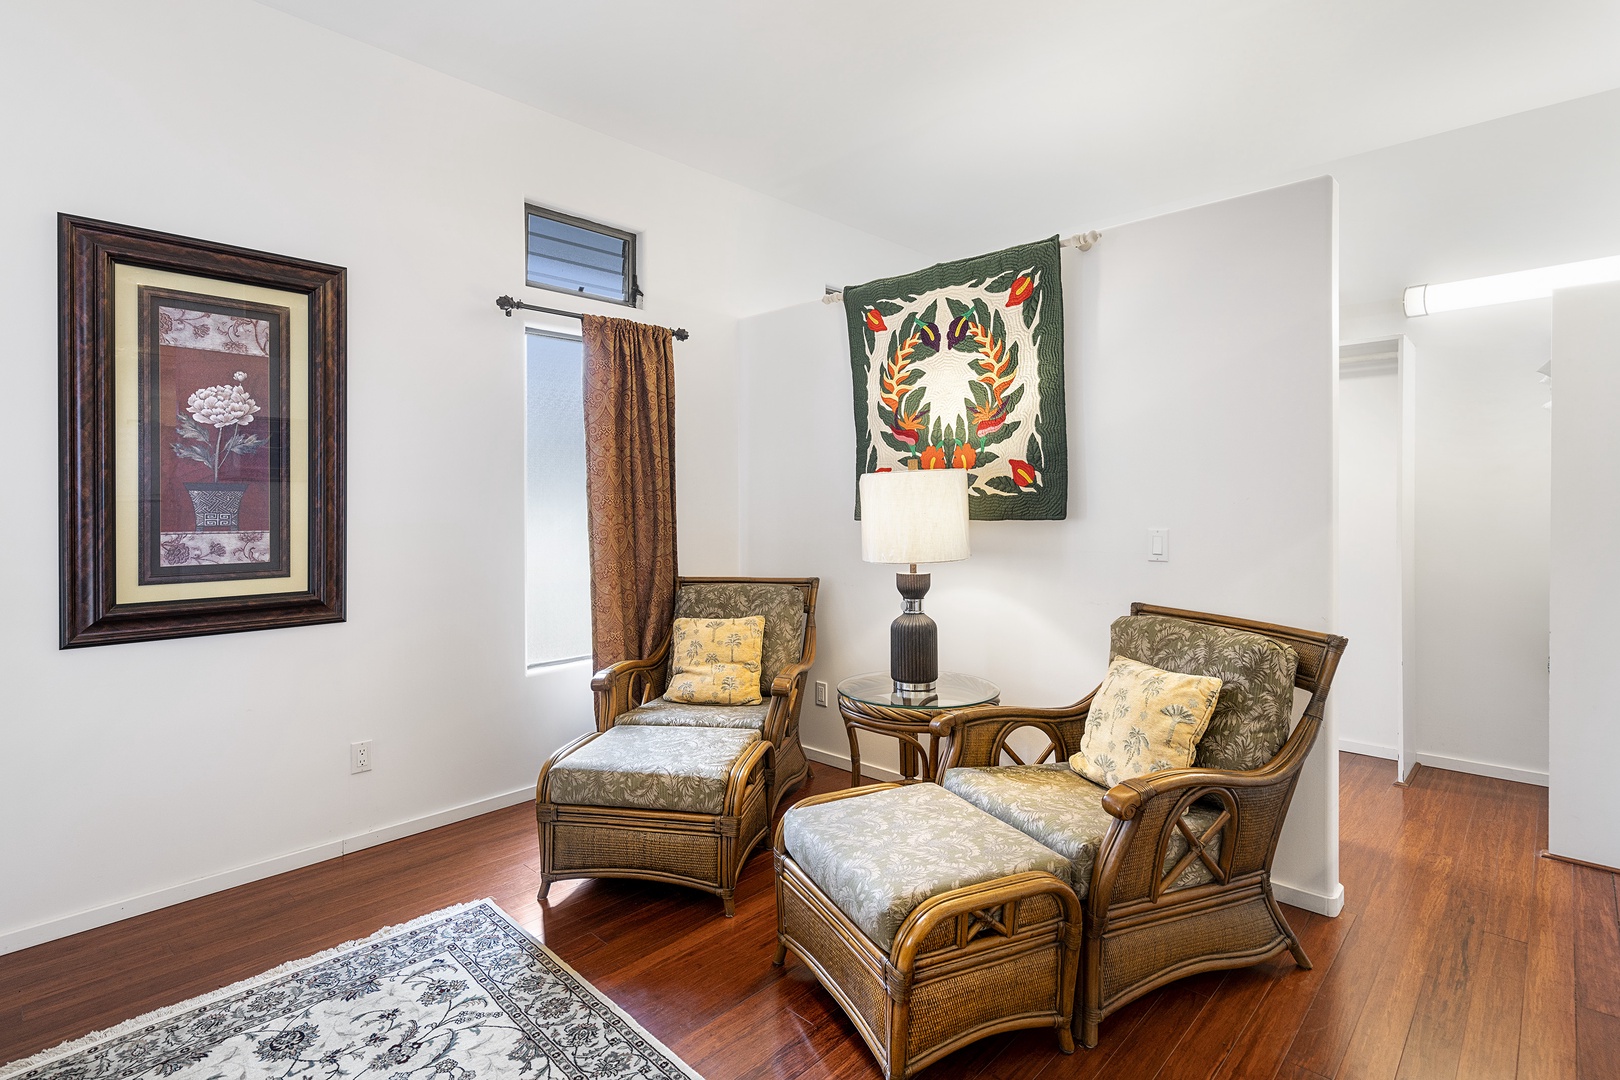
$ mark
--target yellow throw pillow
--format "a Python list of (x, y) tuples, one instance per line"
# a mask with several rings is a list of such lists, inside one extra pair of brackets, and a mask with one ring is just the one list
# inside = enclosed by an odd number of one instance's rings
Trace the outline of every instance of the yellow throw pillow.
[(1079, 752), (1070, 759), (1071, 768), (1093, 782), (1109, 788), (1127, 779), (1162, 770), (1192, 766), (1196, 748), (1212, 716), (1222, 684), (1219, 678), (1169, 672), (1123, 657), (1115, 658), (1091, 705)]
[(761, 703), (760, 673), (765, 621), (763, 615), (735, 619), (675, 619), (670, 657), (672, 675), (664, 698), (674, 702), (737, 705), (748, 705)]

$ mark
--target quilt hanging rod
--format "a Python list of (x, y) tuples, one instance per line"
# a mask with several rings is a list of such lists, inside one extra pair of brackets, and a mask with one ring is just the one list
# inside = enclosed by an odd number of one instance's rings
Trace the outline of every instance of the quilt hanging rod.
[[(511, 317), (514, 310), (521, 309), (577, 319), (583, 319), (582, 313), (531, 304), (518, 300), (508, 294), (496, 298), (496, 306), (504, 312), (507, 317)], [(673, 328), (671, 332), (674, 340), (685, 341), (689, 339), (689, 332), (683, 328)]]
[[(1101, 237), (1101, 233), (1095, 230), (1068, 237), (1060, 241), (1060, 247), (1072, 247), (1082, 251), (1088, 251)], [(829, 285), (821, 299), (824, 304), (838, 303), (842, 301), (843, 295), (841, 291)]]

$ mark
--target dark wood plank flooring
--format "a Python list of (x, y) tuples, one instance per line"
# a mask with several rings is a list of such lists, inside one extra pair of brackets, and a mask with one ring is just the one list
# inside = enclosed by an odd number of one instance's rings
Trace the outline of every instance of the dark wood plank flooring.
[[(1047, 1031), (985, 1039), (929, 1069), (927, 1077), (996, 1080), (1340, 1078), (1620, 1078), (1620, 912), (1614, 875), (1536, 857), (1546, 843), (1546, 792), (1538, 788), (1424, 768), (1406, 788), (1393, 786), (1393, 763), (1341, 754), (1341, 872), (1348, 903), (1337, 920), (1286, 909), (1316, 966), (1301, 972), (1285, 957), (1258, 967), (1182, 980), (1134, 1003), (1104, 1023), (1099, 1047), (1064, 1057)], [(537, 852), (531, 807), (521, 805), (0, 958), (0, 1063), (454, 903), (491, 896), (710, 1080), (740, 1077), (875, 1078), (873, 1060), (838, 1007), (800, 963), (774, 969), (774, 900), (769, 856), (756, 853), (739, 886), (736, 919), (726, 920), (715, 898), (666, 886), (608, 881), (558, 883), (544, 908), (535, 901)], [(820, 766), (808, 792), (847, 785), (847, 774)]]

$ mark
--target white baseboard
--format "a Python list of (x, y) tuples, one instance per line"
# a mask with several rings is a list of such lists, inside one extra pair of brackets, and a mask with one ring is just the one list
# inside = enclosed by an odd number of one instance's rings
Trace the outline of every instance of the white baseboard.
[(535, 785), (531, 783), (512, 791), (429, 815), (362, 833), (342, 841), (343, 854), (348, 854), (374, 846), (528, 801), (532, 802), (535, 797)]
[(1329, 917), (1337, 917), (1341, 912), (1344, 905), (1344, 890), (1342, 884), (1336, 884), (1334, 893), (1330, 896), (1290, 886), (1273, 878), (1272, 887), (1275, 898), (1280, 902)]
[(1426, 767), (1466, 773), (1543, 787), (1549, 787), (1548, 772), (1528, 770), (1514, 767), (1426, 753), (1417, 753), (1412, 760)]
[(1338, 747), (1339, 751), (1354, 753), (1360, 755), (1392, 760), (1398, 760), (1398, 750), (1394, 747), (1368, 743), (1342, 738), (1338, 739)]
[(534, 799), (534, 785), (527, 786), (496, 796), (236, 868), (27, 927), (0, 933), (0, 955), (26, 948), (316, 863)]
[[(811, 761), (849, 771), (852, 766), (847, 752), (832, 752), (804, 746), (804, 753)], [(900, 781), (901, 777), (897, 770), (862, 761), (862, 778), (894, 782)]]

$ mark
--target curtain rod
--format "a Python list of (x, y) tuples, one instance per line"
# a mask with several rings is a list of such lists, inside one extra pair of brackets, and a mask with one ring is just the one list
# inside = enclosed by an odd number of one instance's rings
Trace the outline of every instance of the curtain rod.
[[(1091, 249), (1101, 237), (1101, 233), (1095, 230), (1068, 237), (1060, 241), (1060, 247), (1073, 247), (1083, 252)], [(832, 304), (841, 302), (843, 296), (842, 291), (833, 286), (827, 286), (821, 300), (825, 304)]]
[[(514, 310), (521, 309), (577, 319), (584, 319), (582, 313), (531, 304), (518, 300), (508, 294), (496, 298), (496, 306), (504, 312), (507, 317), (511, 317)], [(683, 328), (674, 328), (670, 331), (675, 340), (685, 341), (689, 339), (689, 332)]]

